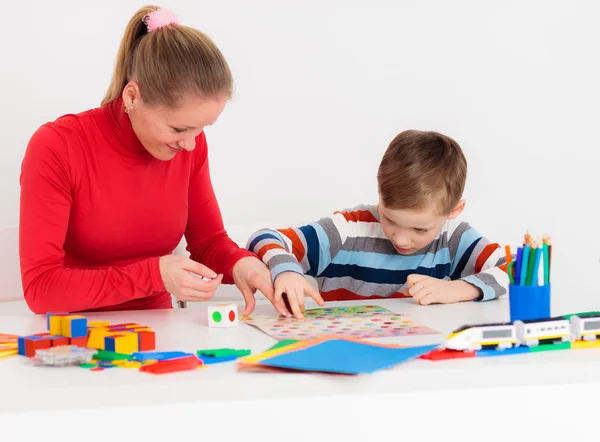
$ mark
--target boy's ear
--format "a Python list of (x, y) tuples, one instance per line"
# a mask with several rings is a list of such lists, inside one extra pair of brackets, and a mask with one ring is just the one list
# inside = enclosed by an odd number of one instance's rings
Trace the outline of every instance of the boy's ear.
[(457, 204), (454, 209), (450, 212), (449, 219), (453, 219), (460, 215), (464, 209), (466, 202), (463, 198)]

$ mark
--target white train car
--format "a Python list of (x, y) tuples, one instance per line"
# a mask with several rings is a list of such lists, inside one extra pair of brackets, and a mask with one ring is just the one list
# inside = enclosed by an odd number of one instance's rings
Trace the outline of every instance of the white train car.
[(519, 345), (523, 345), (531, 347), (541, 344), (567, 342), (573, 339), (571, 331), (571, 324), (569, 320), (563, 317), (554, 317), (545, 319), (529, 320), (518, 320), (514, 322), (516, 329)]
[(570, 318), (571, 332), (574, 339), (586, 341), (596, 341), (600, 336), (600, 314), (590, 314), (588, 315), (571, 315)]
[(476, 351), (490, 348), (501, 350), (507, 349), (519, 345), (515, 325), (512, 323), (491, 323), (493, 324), (470, 325), (466, 325), (457, 329), (447, 337), (444, 346), (447, 349), (462, 351)]

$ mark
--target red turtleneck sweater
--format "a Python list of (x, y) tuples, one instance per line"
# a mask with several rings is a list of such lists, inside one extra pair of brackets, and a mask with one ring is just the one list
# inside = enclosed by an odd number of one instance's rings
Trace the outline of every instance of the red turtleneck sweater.
[(159, 161), (150, 155), (136, 137), (120, 100), (111, 104), (74, 115), (65, 115), (40, 127), (30, 139), (22, 164), (20, 214), (20, 264), (25, 299), (32, 312), (151, 309), (172, 307), (170, 294), (166, 292), (159, 270), (159, 257), (172, 253), (185, 234), (191, 258), (224, 275), (224, 283), (232, 284), (232, 267), (243, 256), (256, 256), (239, 247), (227, 236), (210, 179), (206, 140), (203, 132), (196, 138), (196, 150), (190, 153), (183, 151), (170, 161)]

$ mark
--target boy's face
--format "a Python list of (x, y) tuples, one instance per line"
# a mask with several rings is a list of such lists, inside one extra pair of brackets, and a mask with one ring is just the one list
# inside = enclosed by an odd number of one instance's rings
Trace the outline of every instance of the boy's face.
[(445, 216), (440, 214), (435, 205), (431, 204), (422, 209), (387, 209), (380, 201), (378, 208), (380, 219), (385, 235), (393, 244), (398, 254), (407, 255), (414, 253), (423, 248), (433, 241), (443, 226), (446, 220), (455, 218), (461, 213), (465, 205), (465, 201), (461, 200), (450, 214)]

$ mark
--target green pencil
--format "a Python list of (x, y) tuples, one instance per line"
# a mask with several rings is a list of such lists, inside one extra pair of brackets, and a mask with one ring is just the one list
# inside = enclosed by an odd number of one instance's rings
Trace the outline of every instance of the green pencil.
[(526, 285), (532, 285), (535, 260), (536, 252), (537, 254), (537, 249), (536, 244), (532, 241), (531, 247), (528, 265), (528, 272), (527, 276)]
[(548, 285), (549, 283), (549, 251), (548, 244), (544, 242), (543, 249), (544, 273), (544, 285)]

